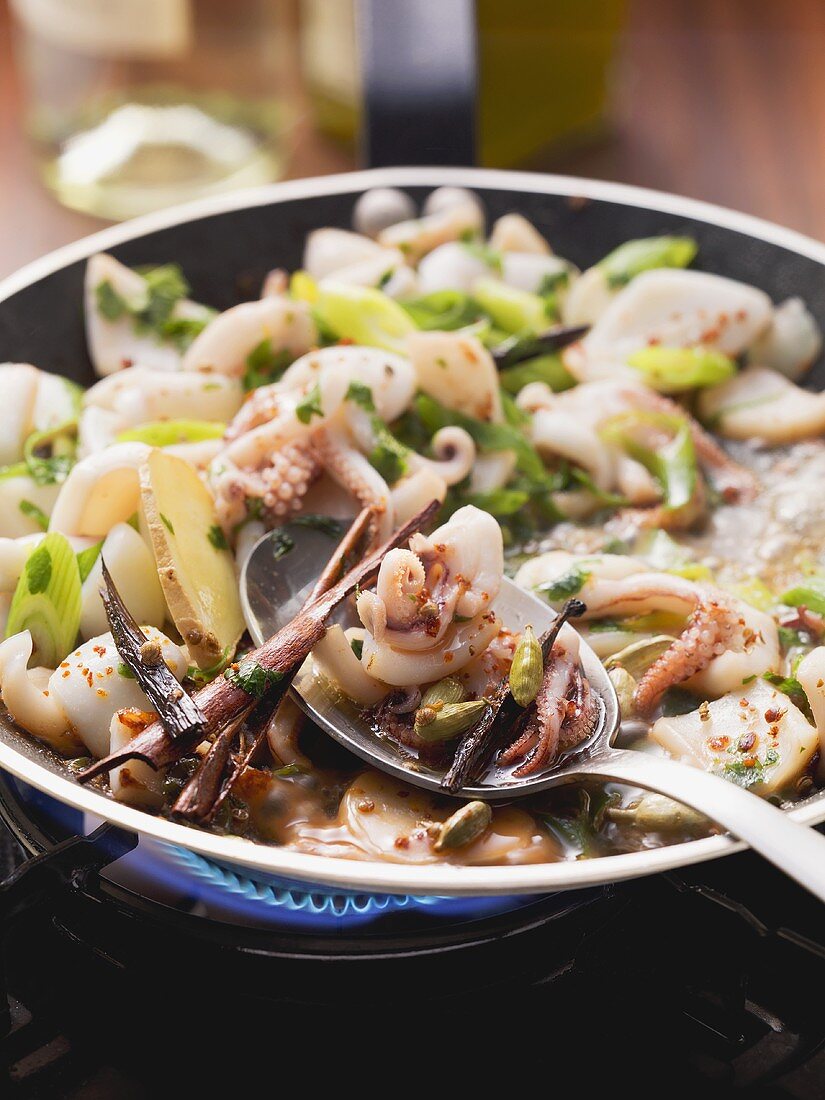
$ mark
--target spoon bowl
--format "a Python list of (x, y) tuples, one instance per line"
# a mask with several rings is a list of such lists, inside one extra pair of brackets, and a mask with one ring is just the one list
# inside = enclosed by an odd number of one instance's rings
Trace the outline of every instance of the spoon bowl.
[[(580, 656), (583, 671), (600, 703), (600, 720), (591, 738), (564, 754), (546, 771), (519, 780), (493, 763), (483, 777), (453, 793), (462, 799), (506, 800), (533, 795), (572, 781), (606, 779), (662, 793), (699, 811), (746, 842), (825, 902), (825, 837), (791, 819), (784, 811), (724, 778), (674, 760), (614, 746), (622, 718), (615, 690), (601, 662), (585, 641), (581, 641)], [(240, 583), (242, 605), (248, 627), (257, 645), (296, 616), (331, 556), (340, 533), (335, 521), (304, 517), (266, 534), (255, 544), (242, 569)], [(314, 671), (310, 657), (296, 675), (290, 691), (298, 706), (326, 733), (369, 764), (408, 783), (443, 794), (444, 771), (420, 761), (371, 727), (354, 704), (349, 704), (341, 692)], [(556, 614), (550, 607), (505, 578), (493, 607), (507, 628), (517, 632), (530, 623), (539, 636), (555, 622)], [(341, 625), (348, 626), (346, 605), (337, 612)]]
[[(241, 599), (247, 625), (257, 645), (296, 615), (334, 548), (334, 540), (323, 526), (307, 527), (300, 523), (290, 523), (262, 537), (251, 551), (241, 573)], [(350, 704), (330, 681), (317, 674), (310, 659), (301, 667), (292, 684), (291, 695), (303, 712), (333, 739), (375, 767), (415, 785), (442, 794), (445, 769), (417, 759), (412, 751), (377, 732), (354, 704)], [(554, 770), (519, 779), (512, 777), (512, 770), (491, 766), (484, 778), (453, 793), (462, 799), (507, 800), (548, 789), (575, 778), (575, 763), (596, 754), (613, 742), (621, 720), (615, 691), (602, 664), (590, 647), (582, 641), (579, 654), (585, 674), (600, 702), (600, 719), (590, 739), (561, 756)], [(508, 629), (520, 633), (529, 623), (540, 637), (554, 622), (557, 614), (547, 605), (506, 578), (492, 607)], [(355, 624), (354, 611), (344, 606), (335, 619), (345, 627)]]

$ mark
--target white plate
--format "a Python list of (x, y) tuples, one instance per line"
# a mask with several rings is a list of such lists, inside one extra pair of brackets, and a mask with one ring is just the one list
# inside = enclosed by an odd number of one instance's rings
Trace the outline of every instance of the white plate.
[[(252, 870), (346, 889), (424, 895), (534, 894), (587, 887), (646, 875), (730, 854), (746, 847), (722, 835), (644, 851), (585, 860), (511, 867), (420, 866), (349, 860), (305, 854), (197, 830), (127, 807), (61, 776), (0, 740), (0, 767), (60, 801), (143, 835), (185, 847), (206, 857)], [(0, 283), (0, 301), (53, 272), (90, 255), (163, 228), (228, 211), (275, 204), (297, 198), (353, 192), (375, 186), (463, 186), (582, 197), (676, 214), (734, 230), (776, 244), (825, 265), (825, 246), (806, 237), (755, 218), (701, 202), (628, 186), (566, 177), (473, 169), (393, 168), (289, 182), (195, 202), (112, 227), (56, 251), (32, 263)], [(825, 821), (825, 790), (789, 812), (796, 821), (810, 825)]]

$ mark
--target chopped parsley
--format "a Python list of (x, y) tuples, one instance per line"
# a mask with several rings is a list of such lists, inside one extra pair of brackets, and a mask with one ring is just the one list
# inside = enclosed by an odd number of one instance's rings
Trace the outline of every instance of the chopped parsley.
[(103, 546), (103, 540), (100, 540), (98, 543), (81, 551), (76, 555), (81, 584), (87, 579), (99, 557)]
[(120, 660), (117, 665), (117, 672), (121, 677), (134, 680), (135, 676), (129, 666)]
[(32, 553), (27, 560), (25, 567), (26, 581), (29, 593), (33, 595), (46, 591), (51, 580), (53, 568), (51, 553), (47, 547), (41, 544)]
[(363, 639), (354, 638), (350, 640), (350, 646), (355, 656), (360, 660), (361, 660), (363, 652)]
[(253, 659), (247, 658), (223, 672), (225, 679), (233, 685), (242, 689), (247, 694), (256, 699), (260, 699), (275, 685), (283, 679), (284, 673), (276, 670), (265, 669)]
[(126, 300), (116, 292), (110, 281), (107, 279), (100, 282), (95, 289), (97, 310), (106, 320), (114, 322), (120, 319), (129, 312), (129, 306)]
[(320, 403), (321, 399), (320, 386), (316, 383), (309, 392), (296, 407), (295, 413), (300, 422), (304, 424), (309, 424), (314, 415), (323, 416), (323, 410)]
[(268, 384), (278, 381), (291, 362), (292, 358), (289, 352), (285, 350), (274, 351), (270, 338), (264, 338), (252, 350), (248, 355), (245, 362), (245, 369), (242, 380), (243, 387), (247, 392)]
[(474, 258), (480, 261), (498, 275), (502, 275), (503, 263), (502, 256), (500, 252), (492, 248), (484, 241), (473, 235), (460, 241), (466, 251)]
[(553, 602), (566, 599), (575, 595), (580, 592), (589, 577), (590, 573), (583, 570), (578, 566), (574, 566), (570, 570), (551, 581), (538, 585), (535, 590), (546, 598), (549, 602)]
[(295, 517), (291, 522), (294, 525), (307, 527), (321, 531), (330, 537), (339, 540), (347, 525), (340, 520), (327, 516), (315, 514), (306, 514)]
[(174, 535), (175, 533), (174, 527), (168, 517), (162, 513), (160, 513), (160, 517), (161, 521), (166, 528), (170, 534)]
[(174, 312), (179, 303), (189, 295), (190, 288), (177, 263), (135, 269), (144, 281), (144, 293), (134, 300), (127, 299), (116, 290), (107, 278), (100, 282), (95, 289), (96, 304), (99, 312), (107, 321), (115, 322), (127, 317), (131, 318), (134, 331), (140, 335), (151, 334), (176, 346), (180, 351), (184, 351), (215, 315), (215, 311), (205, 309), (199, 317), (175, 317)]
[(372, 391), (368, 385), (354, 379), (349, 385), (346, 395), (346, 400), (351, 401), (366, 411), (372, 413), (376, 412), (376, 407), (374, 401)]
[(220, 551), (230, 549), (223, 529), (217, 524), (212, 524), (208, 530), (207, 535), (209, 542), (215, 549)]
[(295, 547), (295, 543), (291, 536), (285, 531), (281, 529), (275, 529), (271, 534), (270, 539), (272, 550), (274, 560), (279, 560), (291, 552)]
[(21, 513), (35, 521), (43, 531), (47, 531), (49, 524), (49, 518), (43, 510), (33, 502), (24, 499), (20, 501), (18, 506)]
[(374, 442), (374, 446), (367, 457), (370, 463), (389, 485), (394, 485), (408, 470), (408, 448), (395, 438), (385, 423), (376, 413), (372, 390), (362, 382), (352, 380), (346, 394), (346, 399), (353, 402), (370, 415), (370, 421)]
[(764, 762), (755, 757), (732, 761), (725, 763), (722, 769), (723, 775), (737, 784), (747, 788), (763, 781), (765, 777), (765, 771), (779, 762), (779, 753), (774, 749), (770, 749), (766, 754)]

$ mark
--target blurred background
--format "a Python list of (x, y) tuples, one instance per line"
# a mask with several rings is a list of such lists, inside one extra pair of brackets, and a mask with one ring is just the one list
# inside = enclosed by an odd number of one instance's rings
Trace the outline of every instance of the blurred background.
[[(354, 0), (0, 0), (0, 277), (44, 252), (112, 221), (200, 196), (281, 179), (330, 173), (357, 167), (361, 85)], [(475, 17), (479, 64), (477, 158), (484, 166), (525, 168), (618, 180), (683, 193), (760, 215), (825, 238), (825, 205), (822, 200), (825, 160), (825, 4), (820, 0), (506, 0), (477, 0)]]

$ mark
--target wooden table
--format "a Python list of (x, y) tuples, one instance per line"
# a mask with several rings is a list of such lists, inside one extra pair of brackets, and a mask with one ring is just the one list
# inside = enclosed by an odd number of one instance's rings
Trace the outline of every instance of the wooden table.
[[(533, 167), (635, 183), (698, 197), (767, 217), (825, 239), (825, 36), (825, 5), (819, 0), (628, 0), (628, 19), (614, 73), (610, 129), (602, 140), (582, 150), (550, 153)], [(12, 62), (6, 0), (0, 0), (0, 277), (44, 252), (101, 226), (101, 221), (61, 208), (42, 187), (21, 125), (22, 97)], [(297, 131), (289, 172), (291, 176), (321, 174), (354, 166), (354, 158), (314, 132), (306, 111)]]

